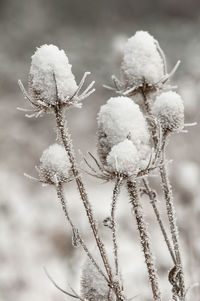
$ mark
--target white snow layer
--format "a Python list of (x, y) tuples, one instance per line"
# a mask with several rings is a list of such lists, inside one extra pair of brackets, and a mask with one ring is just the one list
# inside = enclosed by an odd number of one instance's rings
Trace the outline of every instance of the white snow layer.
[(153, 103), (152, 112), (153, 114), (160, 119), (162, 127), (167, 130), (174, 131), (180, 131), (184, 126), (184, 108), (183, 101), (181, 97), (178, 93), (171, 91), (167, 91), (169, 92), (164, 92), (158, 96), (157, 97), (154, 104)]
[(70, 174), (71, 166), (71, 165), (65, 150), (63, 146), (60, 145), (55, 143), (45, 150), (44, 151), (40, 159), (40, 164), (39, 168), (40, 174), (41, 179), (45, 182), (51, 181), (51, 182), (55, 183), (58, 181), (66, 181)]
[(125, 79), (128, 83), (129, 86), (133, 85), (140, 86), (144, 81), (149, 84), (154, 84), (159, 81), (164, 74), (164, 64), (156, 45), (158, 42), (148, 32), (144, 31), (137, 31), (135, 35), (129, 38), (124, 48), (124, 54), (121, 66), (121, 69)]
[(136, 172), (139, 162), (139, 158), (138, 151), (134, 145), (130, 140), (127, 139), (112, 147), (111, 151), (107, 157), (107, 164), (111, 171), (116, 172), (117, 172), (128, 175), (132, 175)]
[[(65, 53), (63, 50), (59, 50), (56, 46), (52, 45), (47, 45), (45, 44), (38, 48), (35, 53), (32, 57), (32, 61), (30, 71), (30, 93), (34, 93), (36, 100), (40, 100), (44, 101), (49, 104), (54, 104), (56, 100), (56, 93), (58, 93), (59, 101), (63, 102), (73, 95), (77, 89), (77, 85), (73, 74), (71, 70), (71, 66)], [(56, 90), (56, 86), (57, 84), (57, 92)], [(56, 79), (56, 85), (55, 83)]]
[(128, 138), (134, 145), (139, 152), (140, 158), (145, 157), (149, 143), (150, 138), (146, 121), (143, 114), (140, 110), (139, 106), (130, 99), (126, 97), (119, 96), (110, 98), (105, 105), (101, 106), (97, 119), (98, 123), (98, 129), (100, 133), (99, 138), (99, 147), (102, 149), (100, 150), (109, 153), (112, 147)]

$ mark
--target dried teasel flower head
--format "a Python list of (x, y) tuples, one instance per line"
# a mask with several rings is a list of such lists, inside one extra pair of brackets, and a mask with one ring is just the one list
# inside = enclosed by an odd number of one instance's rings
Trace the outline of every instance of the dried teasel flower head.
[(183, 129), (184, 125), (184, 108), (183, 101), (181, 97), (178, 93), (171, 91), (167, 91), (169, 92), (164, 92), (158, 96), (157, 97), (153, 105), (152, 110), (153, 115), (157, 117), (159, 120), (161, 124), (163, 131), (167, 133), (168, 132), (178, 132)]
[[(107, 282), (94, 265), (89, 258), (86, 258), (86, 260), (83, 265), (82, 267), (81, 284), (81, 294), (84, 299), (90, 301), (102, 301), (109, 300), (113, 301), (117, 299), (113, 292), (109, 287)], [(93, 253), (93, 257), (94, 257), (97, 264), (102, 268), (101, 259), (98, 254), (97, 250), (96, 249)], [(108, 298), (109, 296), (110, 294), (110, 298)]]
[(98, 151), (100, 159), (103, 165), (106, 165), (107, 163), (106, 159), (111, 150), (113, 146), (128, 139), (133, 143), (135, 147), (140, 153), (140, 158), (146, 156), (146, 152), (149, 151), (149, 145), (150, 137), (147, 125), (145, 118), (138, 105), (134, 103), (131, 99), (127, 97), (120, 96), (110, 98), (105, 105), (101, 106), (98, 116), (97, 120), (98, 124)]
[(59, 98), (60, 103), (65, 103), (67, 99), (73, 96), (76, 91), (78, 87), (76, 83), (75, 78), (71, 70), (71, 66), (69, 63), (68, 58), (63, 50), (58, 49), (58, 47), (54, 45), (47, 45), (45, 44), (38, 48), (32, 57), (32, 61), (30, 71), (29, 90), (31, 97), (35, 102), (40, 101), (47, 105), (55, 105)]
[(30, 102), (33, 109), (29, 110), (21, 108), (17, 109), (24, 111), (30, 111), (34, 114), (26, 114), (27, 117), (37, 117), (41, 116), (46, 112), (51, 112), (56, 109), (64, 107), (67, 108), (71, 106), (78, 107), (80, 108), (82, 105), (81, 101), (90, 95), (96, 90), (93, 88), (94, 82), (93, 80), (84, 91), (80, 93), (86, 79), (90, 72), (85, 72), (78, 86), (71, 70), (71, 66), (65, 53), (63, 50), (59, 50), (55, 45), (47, 45), (45, 44), (38, 48), (33, 56), (29, 76), (29, 94), (25, 89), (21, 81), (18, 81), (20, 87), (25, 98)]
[(140, 165), (140, 163), (138, 151), (134, 144), (129, 140), (127, 139), (113, 146), (110, 152), (107, 157), (107, 166), (111, 172), (117, 173), (126, 176), (130, 176), (136, 174), (137, 171)]
[(66, 154), (64, 147), (60, 145), (55, 143), (47, 148), (43, 153), (40, 159), (40, 163), (37, 169), (39, 173), (40, 179), (41, 182), (49, 184), (57, 184), (60, 182), (67, 182), (70, 180), (71, 172), (71, 165), (69, 160)]
[(135, 86), (138, 87), (143, 85), (144, 83), (148, 85), (153, 85), (160, 81), (163, 76), (165, 72), (165, 68), (163, 59), (160, 54), (158, 50), (158, 43), (151, 34), (145, 31), (137, 31), (135, 35), (129, 38), (124, 48), (124, 54), (121, 66), (122, 75), (125, 81), (129, 87)]

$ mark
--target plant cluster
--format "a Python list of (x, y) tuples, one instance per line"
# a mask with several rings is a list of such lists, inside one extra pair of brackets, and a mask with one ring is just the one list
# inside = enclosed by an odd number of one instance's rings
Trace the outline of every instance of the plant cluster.
[[(164, 53), (160, 47), (158, 41), (147, 32), (139, 31), (124, 44), (124, 51), (121, 64), (121, 79), (112, 75), (113, 87), (105, 86), (117, 95), (112, 97), (101, 107), (97, 117), (98, 139), (97, 147), (98, 159), (89, 152), (91, 160), (85, 159), (88, 173), (97, 178), (107, 181), (114, 181), (114, 186), (110, 214), (103, 222), (108, 229), (112, 231), (113, 257), (113, 264), (110, 262), (87, 192), (81, 170), (77, 163), (67, 122), (66, 113), (72, 106), (81, 107), (81, 102), (95, 91), (93, 82), (81, 93), (86, 77), (90, 72), (85, 73), (79, 85), (77, 84), (67, 57), (64, 51), (53, 45), (44, 45), (37, 49), (33, 56), (29, 76), (28, 93), (20, 80), (19, 85), (25, 97), (31, 104), (31, 113), (26, 117), (39, 117), (46, 113), (52, 113), (55, 118), (58, 134), (58, 141), (43, 152), (37, 170), (39, 175), (38, 179), (29, 177), (46, 185), (54, 185), (65, 216), (71, 228), (73, 245), (82, 247), (86, 254), (87, 258), (82, 270), (82, 277), (80, 283), (81, 289), (79, 295), (72, 289), (72, 293), (64, 291), (68, 296), (86, 301), (115, 300), (121, 301), (129, 299), (124, 291), (123, 272), (119, 260), (119, 245), (117, 235), (116, 211), (121, 187), (125, 185), (130, 199), (131, 209), (134, 213), (152, 292), (153, 300), (162, 300), (159, 278), (153, 253), (153, 248), (143, 208), (142, 197), (145, 193), (148, 196), (172, 260), (172, 266), (168, 278), (171, 285), (172, 299), (176, 301), (185, 301), (186, 291), (175, 209), (172, 190), (168, 174), (168, 162), (166, 158), (166, 146), (172, 134), (183, 131), (184, 125), (184, 108), (182, 98), (169, 83), (171, 77), (177, 69), (179, 62), (175, 65), (172, 71), (168, 72)], [(73, 180), (77, 186), (96, 244), (95, 252), (89, 250), (83, 238), (84, 234), (74, 222), (68, 210), (63, 188), (64, 184)], [(157, 201), (157, 193), (150, 186), (148, 179), (154, 173), (160, 175), (162, 189), (166, 205), (166, 212), (170, 228), (170, 236), (161, 217)]]

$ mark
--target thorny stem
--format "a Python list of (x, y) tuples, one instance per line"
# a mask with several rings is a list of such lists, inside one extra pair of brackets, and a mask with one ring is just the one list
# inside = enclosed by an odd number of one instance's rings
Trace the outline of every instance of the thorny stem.
[(183, 269), (180, 251), (179, 241), (178, 234), (178, 229), (176, 221), (176, 216), (175, 209), (173, 203), (174, 203), (173, 199), (172, 188), (170, 183), (169, 180), (167, 167), (165, 161), (165, 149), (163, 152), (162, 162), (163, 161), (160, 167), (160, 172), (162, 184), (163, 191), (165, 198), (167, 211), (168, 219), (169, 221), (171, 234), (173, 243), (175, 256), (176, 260), (176, 264), (180, 269), (179, 278), (180, 276), (180, 300), (185, 300), (185, 287)]
[(147, 179), (143, 179), (144, 186), (147, 193), (149, 197), (151, 203), (158, 222), (162, 233), (168, 248), (170, 254), (174, 264), (176, 265), (176, 261), (172, 247), (170, 242), (168, 236), (161, 218), (160, 213), (156, 204), (157, 203), (156, 194), (150, 190), (149, 184)]
[(116, 222), (115, 218), (116, 208), (117, 200), (120, 190), (120, 189), (122, 182), (122, 178), (117, 178), (113, 191), (112, 203), (111, 208), (111, 216), (112, 232), (112, 236), (114, 251), (115, 265), (116, 275), (120, 274), (119, 273), (119, 264), (118, 251), (118, 247), (116, 235)]
[[(67, 208), (66, 201), (64, 195), (62, 183), (59, 182), (57, 186), (56, 187), (57, 194), (58, 198), (60, 201), (62, 208), (64, 212), (64, 214), (71, 227), (73, 231), (75, 230), (76, 232), (76, 228), (72, 220), (69, 215)], [(83, 240), (79, 234), (78, 238), (80, 243), (82, 247), (93, 264), (97, 269), (99, 273), (103, 276), (105, 280), (109, 283), (109, 281), (108, 279), (102, 271), (94, 259), (92, 255), (89, 251)]]
[(131, 202), (133, 210), (135, 214), (138, 229), (140, 237), (140, 241), (142, 246), (143, 251), (148, 272), (149, 278), (151, 284), (153, 295), (154, 300), (160, 301), (161, 299), (161, 295), (159, 285), (157, 272), (154, 261), (152, 253), (152, 249), (148, 232), (148, 228), (146, 223), (144, 219), (143, 210), (141, 205), (139, 201), (138, 190), (136, 181), (129, 181), (131, 180), (127, 181), (127, 187)]
[(92, 211), (84, 185), (80, 174), (76, 165), (75, 157), (72, 142), (68, 130), (67, 125), (65, 120), (64, 122), (64, 116), (63, 111), (59, 103), (55, 108), (56, 121), (59, 132), (65, 149), (68, 155), (71, 165), (72, 172), (76, 182), (86, 213), (98, 248), (105, 268), (109, 279), (110, 285), (115, 292), (119, 300), (125, 300), (121, 294), (121, 289), (115, 285), (113, 285), (113, 277), (112, 272), (106, 253), (104, 245), (99, 235), (95, 219), (94, 219)]

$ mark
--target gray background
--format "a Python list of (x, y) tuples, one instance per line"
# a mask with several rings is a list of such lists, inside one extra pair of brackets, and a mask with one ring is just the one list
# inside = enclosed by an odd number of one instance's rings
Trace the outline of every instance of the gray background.
[[(43, 188), (38, 184), (30, 181), (23, 176), (24, 172), (37, 176), (34, 166), (37, 164), (43, 150), (55, 141), (55, 122), (52, 114), (38, 119), (27, 119), (22, 112), (17, 111), (16, 106), (25, 107), (25, 102), (16, 81), (21, 78), (26, 87), (31, 58), (37, 46), (47, 43), (52, 43), (65, 50), (72, 65), (72, 69), (78, 83), (85, 71), (91, 71), (90, 80), (95, 79), (96, 92), (84, 102), (83, 109), (71, 109), (67, 116), (73, 137), (78, 160), (82, 161), (79, 149), (86, 157), (88, 149), (96, 154), (96, 116), (100, 106), (113, 94), (102, 87), (103, 84), (111, 84), (110, 76), (114, 74), (119, 75), (120, 56), (124, 41), (138, 30), (148, 30), (159, 41), (167, 56), (168, 70), (180, 59), (182, 63), (172, 81), (179, 86), (178, 90), (184, 98), (186, 122), (199, 121), (200, 75), (200, 23), (199, 16), (200, 2), (196, 0), (131, 1), (109, 0), (72, 0), (52, 0), (21, 1), (7, 0), (0, 2), (0, 94), (1, 108), (0, 129), (1, 147), (0, 180), (0, 301), (67, 300), (65, 296), (55, 289), (45, 276), (42, 267), (46, 266), (53, 277), (65, 288), (68, 279), (79, 290), (80, 271), (84, 256), (80, 250), (74, 250), (71, 245), (71, 233), (65, 222), (54, 191), (52, 187)], [(200, 176), (199, 171), (199, 125), (189, 129), (189, 133), (174, 136), (168, 148), (168, 157), (173, 159), (170, 169), (175, 194), (181, 234), (188, 285), (199, 280), (200, 261), (199, 218), (200, 214), (199, 189)], [(122, 191), (119, 217), (121, 228), (122, 261), (129, 296), (140, 294), (139, 300), (151, 300), (141, 253), (137, 238), (136, 226), (132, 220), (126, 194)], [(105, 217), (109, 209), (113, 183), (104, 185), (91, 178), (85, 177), (93, 205), (96, 210), (99, 222)], [(162, 286), (167, 296), (166, 274), (171, 264), (166, 251), (163, 247), (163, 241), (152, 214), (151, 208), (147, 206), (147, 218), (151, 223), (150, 230), (156, 243), (156, 253), (162, 280)], [(66, 184), (67, 195), (74, 218), (78, 218), (89, 245), (93, 247), (86, 219), (75, 186)], [(133, 260), (133, 267), (127, 259), (131, 255)], [(193, 293), (199, 296), (197, 288)], [(153, 184), (158, 187), (156, 179)], [(164, 212), (162, 200), (160, 205)]]

